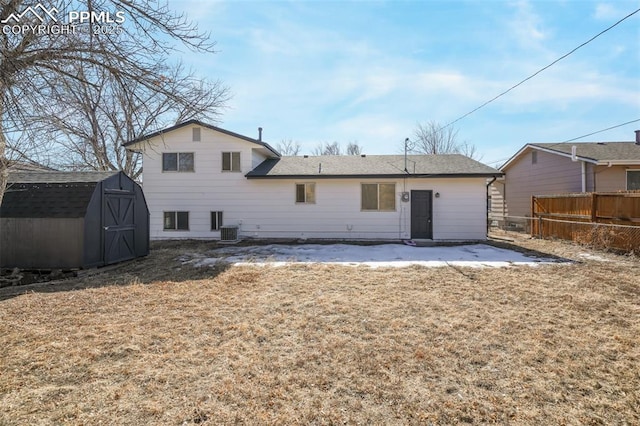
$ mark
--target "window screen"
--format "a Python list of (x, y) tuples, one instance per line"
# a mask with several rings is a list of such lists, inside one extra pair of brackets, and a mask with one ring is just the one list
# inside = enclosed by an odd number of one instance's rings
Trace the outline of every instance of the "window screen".
[(640, 190), (640, 170), (634, 170), (632, 171), (627, 171), (627, 190)]
[(163, 167), (163, 171), (177, 171), (178, 169), (178, 158), (177, 153), (163, 153), (162, 155)]
[(381, 183), (379, 184), (362, 184), (361, 205), (361, 210), (384, 211), (394, 211), (396, 208), (396, 204), (395, 183)]

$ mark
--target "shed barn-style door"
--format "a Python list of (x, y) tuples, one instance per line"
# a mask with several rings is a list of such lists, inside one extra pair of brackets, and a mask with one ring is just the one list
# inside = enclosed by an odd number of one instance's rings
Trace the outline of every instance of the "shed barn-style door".
[(136, 231), (134, 210), (135, 206), (135, 199), (134, 194), (129, 192), (121, 193), (116, 191), (104, 193), (103, 218), (104, 263), (105, 265), (135, 258), (135, 229)]

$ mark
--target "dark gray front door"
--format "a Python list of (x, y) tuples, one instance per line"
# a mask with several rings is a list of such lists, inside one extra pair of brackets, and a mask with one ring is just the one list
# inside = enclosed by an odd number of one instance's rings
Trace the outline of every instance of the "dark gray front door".
[(432, 190), (413, 190), (411, 193), (411, 239), (433, 239), (432, 226)]

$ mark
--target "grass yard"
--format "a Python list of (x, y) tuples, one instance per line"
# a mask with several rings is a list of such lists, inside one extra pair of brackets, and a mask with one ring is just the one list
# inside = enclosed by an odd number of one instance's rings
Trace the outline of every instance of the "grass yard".
[[(640, 266), (637, 258), (598, 254), (607, 261), (579, 258), (583, 249), (563, 243), (521, 241), (527, 248), (581, 260), (576, 264), (504, 268), (419, 267), (370, 269), (365, 267), (319, 266), (191, 268), (176, 261), (183, 248), (174, 242), (155, 249), (147, 259), (58, 284), (0, 289), (0, 304), (0, 424), (175, 424), (482, 424), (639, 424), (640, 414)], [(206, 247), (200, 243), (187, 243), (191, 251)]]

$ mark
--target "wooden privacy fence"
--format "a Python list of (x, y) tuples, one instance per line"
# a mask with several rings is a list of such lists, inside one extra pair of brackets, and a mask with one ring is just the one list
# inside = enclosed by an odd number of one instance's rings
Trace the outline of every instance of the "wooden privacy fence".
[(561, 195), (533, 196), (531, 204), (532, 222), (531, 232), (533, 236), (544, 238), (556, 238), (574, 241), (602, 248), (609, 248), (627, 251), (640, 251), (640, 192), (634, 192), (565, 194)]

